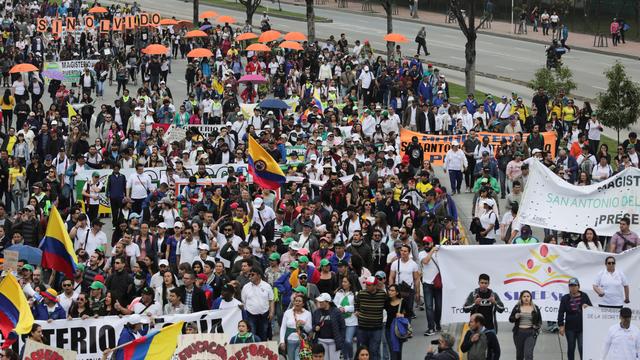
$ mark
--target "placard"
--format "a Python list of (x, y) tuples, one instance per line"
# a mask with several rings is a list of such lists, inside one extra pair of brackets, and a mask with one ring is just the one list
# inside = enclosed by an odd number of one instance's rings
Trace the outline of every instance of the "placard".
[(27, 339), (24, 350), (23, 359), (26, 360), (76, 360), (77, 354), (75, 351), (61, 349), (53, 347), (28, 339)]

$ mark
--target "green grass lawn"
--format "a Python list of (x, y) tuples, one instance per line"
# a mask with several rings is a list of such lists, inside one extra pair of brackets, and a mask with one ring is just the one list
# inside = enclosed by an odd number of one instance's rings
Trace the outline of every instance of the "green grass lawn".
[[(277, 17), (280, 16), (284, 16), (299, 19), (306, 22), (306, 16), (304, 13), (294, 12), (284, 10), (279, 11), (277, 3), (269, 3), (270, 6), (268, 8), (264, 6), (260, 5), (256, 11), (254, 15), (254, 22), (259, 19), (262, 13), (267, 12), (271, 16)], [(239, 11), (245, 12), (246, 9), (244, 5), (240, 4), (239, 2), (222, 0), (200, 0), (201, 2), (212, 5)], [(318, 21), (326, 21), (329, 19), (322, 17), (317, 16), (314, 18)], [(239, 22), (243, 22), (243, 19), (237, 19)], [(263, 2), (264, 5), (267, 2)]]
[[(464, 85), (461, 85), (454, 83), (449, 82), (449, 86), (450, 102), (453, 103), (459, 103), (463, 101), (467, 98), (467, 93)], [(476, 101), (481, 102), (485, 100), (487, 94), (483, 92), (476, 90), (474, 94)]]

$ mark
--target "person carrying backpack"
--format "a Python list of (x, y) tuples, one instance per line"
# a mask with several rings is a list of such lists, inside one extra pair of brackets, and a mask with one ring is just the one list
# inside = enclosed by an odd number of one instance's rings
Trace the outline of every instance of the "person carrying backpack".
[(470, 328), (465, 335), (460, 348), (462, 352), (467, 354), (467, 360), (498, 360), (500, 357), (500, 345), (495, 330), (491, 329), (487, 329), (484, 325), (485, 319), (481, 313), (471, 314), (469, 325)]

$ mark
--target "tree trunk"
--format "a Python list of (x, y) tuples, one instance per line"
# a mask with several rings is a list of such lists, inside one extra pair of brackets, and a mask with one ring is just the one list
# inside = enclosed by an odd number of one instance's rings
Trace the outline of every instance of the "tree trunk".
[(307, 30), (307, 34), (309, 43), (313, 43), (315, 40), (315, 23), (314, 4), (314, 0), (306, 0), (306, 10)]
[(250, 25), (252, 25), (252, 23), (254, 12), (253, 1), (248, 1), (246, 5), (245, 4), (246, 10), (246, 22)]
[(476, 57), (476, 38), (474, 32), (474, 36), (467, 39), (465, 46), (465, 89), (467, 94), (471, 93), (475, 93), (475, 86), (476, 64), (475, 65)]
[[(388, 0), (387, 4), (382, 6), (385, 8), (386, 16), (387, 34), (393, 33), (393, 24), (392, 5), (390, 0)], [(387, 42), (387, 63), (389, 63), (394, 53), (394, 42)]]
[(193, 0), (193, 22), (194, 26), (197, 26), (199, 18), (199, 0)]

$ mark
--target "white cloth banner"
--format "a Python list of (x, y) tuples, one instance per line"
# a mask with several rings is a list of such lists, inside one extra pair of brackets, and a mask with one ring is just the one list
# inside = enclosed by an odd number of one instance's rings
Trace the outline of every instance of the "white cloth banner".
[[(211, 178), (220, 182), (226, 182), (226, 180), (229, 175), (229, 168), (232, 166), (235, 172), (241, 171), (246, 176), (248, 176), (248, 164), (244, 163), (230, 163), (226, 164), (206, 165), (206, 172)], [(112, 169), (102, 169), (98, 170), (90, 169), (88, 170), (82, 170), (75, 176), (75, 181), (87, 181), (91, 179), (93, 172), (98, 172), (100, 175), (100, 180), (106, 184), (108, 176), (112, 174)], [(151, 181), (155, 183), (159, 182), (162, 177), (166, 175), (166, 167), (145, 167), (143, 172), (151, 177)], [(127, 178), (136, 174), (136, 168), (124, 168), (119, 171)], [(194, 174), (198, 171), (198, 166), (196, 165), (184, 167), (189, 175)]]
[[(604, 259), (613, 254), (586, 250), (565, 246), (545, 244), (534, 244), (530, 245), (497, 245), (441, 246), (436, 258), (440, 268), (443, 284), (442, 323), (468, 322), (469, 314), (463, 312), (463, 307), (468, 295), (478, 287), (478, 277), (482, 272), (490, 276), (490, 288), (504, 303), (506, 310), (497, 316), (499, 321), (507, 321), (513, 306), (517, 304), (520, 292), (528, 289), (532, 294), (534, 302), (540, 307), (544, 321), (556, 321), (561, 296), (568, 293), (568, 280), (573, 277), (578, 278), (581, 284), (581, 290), (587, 293), (595, 306), (601, 299), (593, 292), (592, 287), (598, 274), (605, 269)], [(626, 276), (630, 285), (630, 306), (640, 306), (640, 272), (636, 269), (640, 261), (640, 249), (634, 249), (615, 256), (617, 261), (616, 270), (622, 271)]]
[[(129, 317), (108, 316), (97, 318), (66, 320), (56, 320), (49, 323), (45, 321), (36, 321), (42, 326), (44, 342), (56, 348), (77, 351), (77, 360), (99, 360), (104, 350), (115, 347), (122, 331)], [(223, 333), (230, 337), (237, 333), (237, 323), (242, 319), (241, 310), (237, 307), (228, 309), (204, 311), (192, 314), (178, 315), (170, 315), (154, 318), (155, 326), (160, 327), (180, 321), (193, 322), (197, 325), (199, 333)], [(21, 337), (12, 347), (16, 350), (21, 349), (24, 343)]]
[(569, 183), (560, 178), (539, 162), (533, 161), (530, 165), (530, 173), (521, 202), (518, 215), (521, 223), (543, 228), (579, 233), (583, 233), (586, 228), (594, 228), (597, 234), (603, 236), (612, 236), (619, 228), (618, 223), (620, 219), (626, 216), (630, 218), (632, 231), (640, 231), (640, 170), (636, 168), (626, 169), (618, 174), (604, 181), (587, 186), (576, 186)]
[[(612, 325), (619, 325), (620, 321), (619, 313), (620, 309), (612, 309), (593, 307), (589, 307), (583, 311), (583, 359), (587, 360), (614, 359), (618, 358), (607, 358), (603, 355), (606, 337)], [(640, 326), (640, 313), (637, 306), (632, 311), (632, 317), (631, 324), (635, 326)]]

